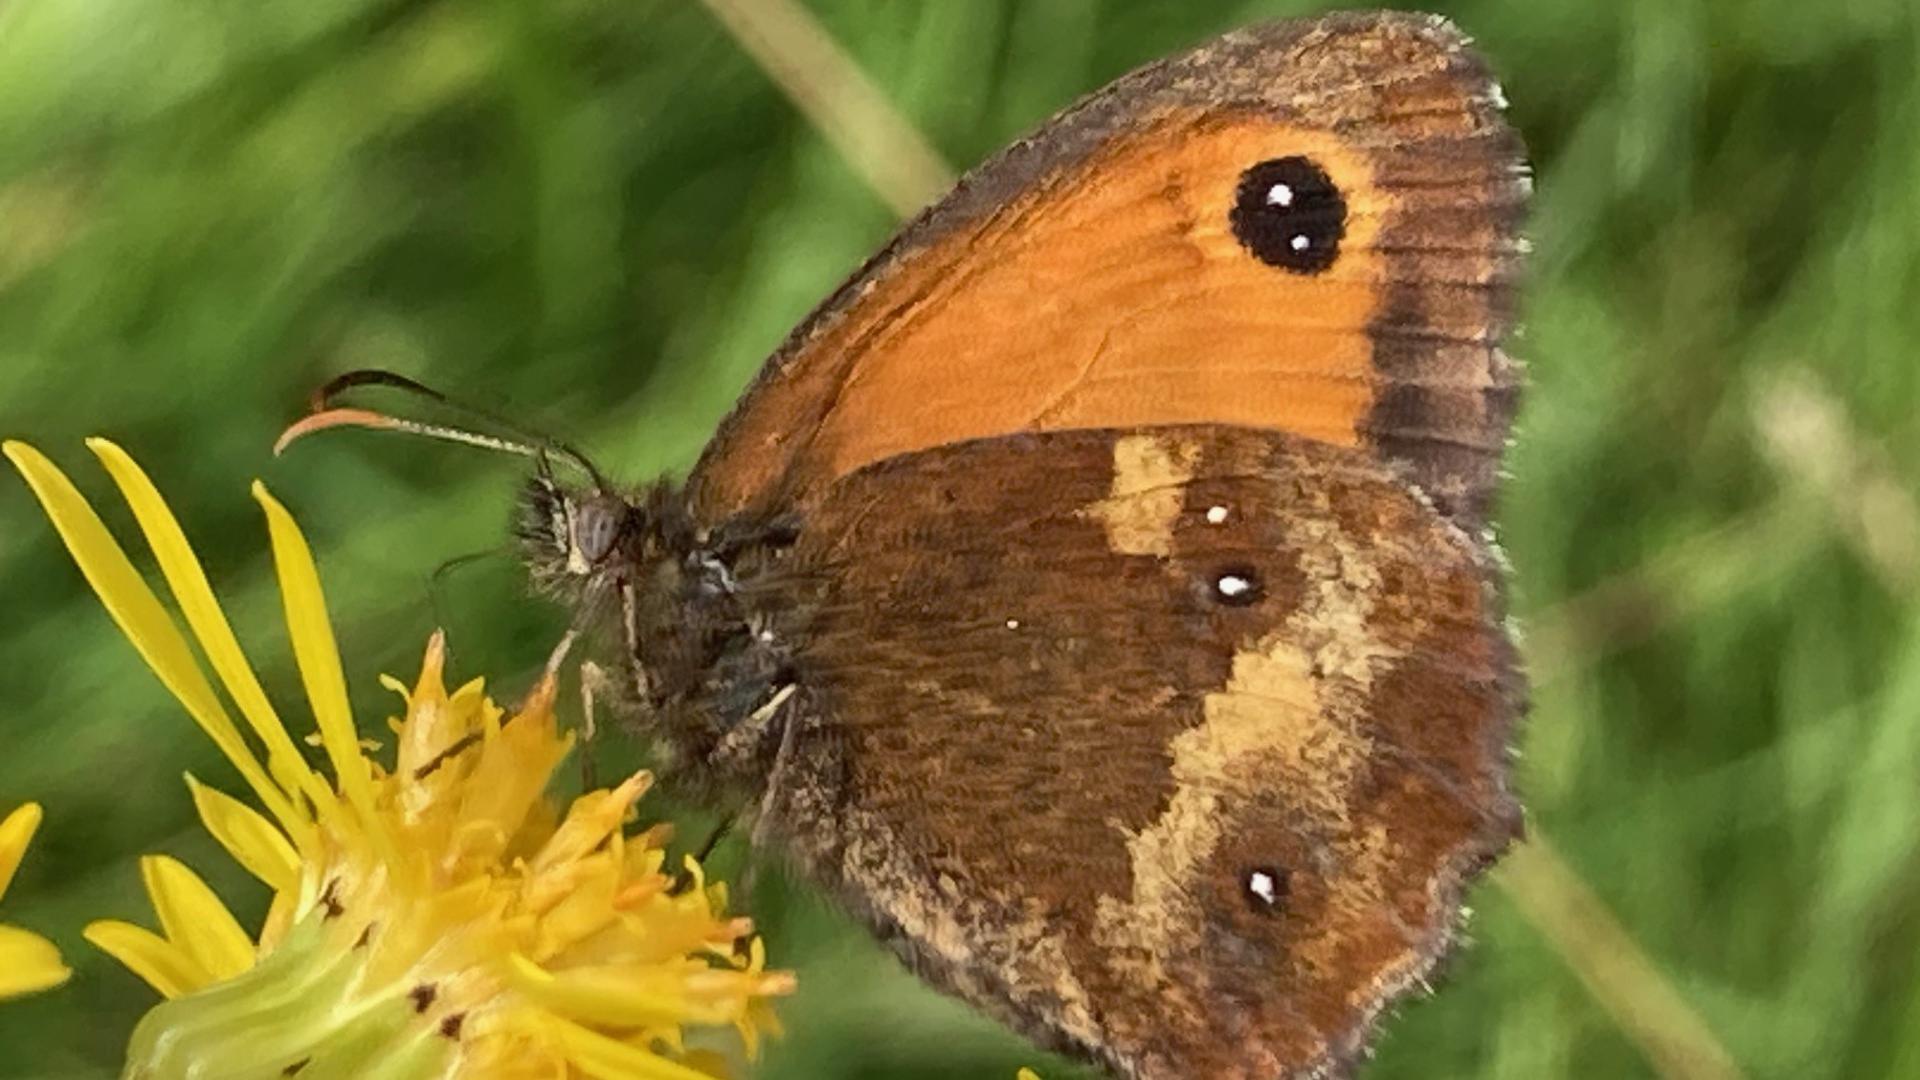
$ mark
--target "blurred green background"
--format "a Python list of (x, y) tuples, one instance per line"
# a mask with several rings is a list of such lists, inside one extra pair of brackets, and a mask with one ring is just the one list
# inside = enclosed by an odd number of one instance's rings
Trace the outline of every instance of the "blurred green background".
[[(1520, 353), (1533, 367), (1501, 516), (1538, 687), (1520, 772), (1542, 851), (1478, 892), (1472, 946), (1390, 1023), (1366, 1077), (1920, 1077), (1920, 547), (1913, 479), (1920, 464), (1920, 19), (1911, 0), (1560, 3), (1483, 0), (1444, 5), (1499, 69), (1539, 171), (1535, 259)], [(445, 558), (501, 545), (517, 463), (378, 435), (330, 435), (274, 462), (266, 448), (317, 382), (350, 366), (390, 366), (575, 439), (626, 479), (683, 467), (782, 332), (889, 234), (895, 216), (704, 6), (692, 1), (20, 0), (0, 8), (0, 432), (39, 443), (98, 496), (111, 491), (78, 440), (106, 433), (133, 450), (172, 499), (282, 700), (297, 701), (249, 478), (265, 477), (313, 536), (365, 718), (386, 714), (373, 672), (410, 673), (436, 620), (454, 628), (457, 667), (516, 692), (564, 622), (524, 597), (510, 558), (459, 572), (434, 604), (426, 575)], [(54, 934), (81, 970), (65, 992), (0, 1007), (0, 1075), (108, 1076), (150, 990), (78, 940), (88, 917), (148, 919), (134, 860), (143, 851), (176, 853), (258, 913), (262, 897), (193, 825), (182, 770), (234, 787), (227, 771), (111, 627), (19, 482), (0, 482), (0, 807), (39, 798), (50, 814), (2, 917)], [(808, 8), (948, 160), (964, 167), (1123, 70), (1235, 25), (1317, 9), (1283, 2), (809, 0)], [(1079, 1075), (929, 992), (807, 891), (765, 874), (751, 903), (779, 963), (803, 976), (760, 1077), (1007, 1077), (1019, 1063)]]

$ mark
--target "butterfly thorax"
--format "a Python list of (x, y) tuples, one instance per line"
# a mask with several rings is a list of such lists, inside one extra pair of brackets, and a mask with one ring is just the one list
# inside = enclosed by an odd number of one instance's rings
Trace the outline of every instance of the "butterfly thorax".
[(791, 636), (780, 631), (794, 622), (775, 610), (772, 598), (793, 593), (769, 587), (792, 540), (792, 530), (776, 524), (737, 522), (713, 530), (698, 527), (678, 486), (663, 480), (631, 496), (569, 488), (548, 477), (536, 477), (523, 491), (518, 531), (531, 578), (538, 590), (579, 613), (580, 625), (603, 649), (617, 643), (620, 655), (610, 667), (623, 675), (614, 705), (662, 757), (677, 788), (722, 804), (749, 801), (762, 785), (775, 748), (768, 726), (754, 721), (791, 680)]

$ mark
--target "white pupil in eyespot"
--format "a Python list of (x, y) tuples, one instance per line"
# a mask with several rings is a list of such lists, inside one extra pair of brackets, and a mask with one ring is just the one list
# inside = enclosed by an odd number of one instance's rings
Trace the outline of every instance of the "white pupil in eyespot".
[(1290, 207), (1294, 201), (1294, 193), (1292, 188), (1284, 183), (1276, 183), (1271, 186), (1266, 196), (1267, 206)]
[(1222, 596), (1232, 598), (1244, 595), (1251, 588), (1251, 584), (1246, 578), (1236, 575), (1228, 574), (1220, 577), (1215, 585)]
[(1208, 509), (1206, 513), (1206, 520), (1211, 524), (1217, 525), (1225, 523), (1229, 515), (1228, 507), (1216, 505)]
[(1279, 900), (1277, 884), (1273, 876), (1265, 871), (1253, 871), (1247, 878), (1247, 889), (1255, 896), (1268, 905), (1276, 905)]
[(1296, 252), (1305, 252), (1311, 245), (1311, 239), (1305, 234), (1295, 234), (1289, 242), (1291, 249)]

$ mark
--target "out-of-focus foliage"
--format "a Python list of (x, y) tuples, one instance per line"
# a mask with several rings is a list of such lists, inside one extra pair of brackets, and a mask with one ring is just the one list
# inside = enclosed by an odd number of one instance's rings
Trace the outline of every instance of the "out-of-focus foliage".
[[(461, 670), (499, 672), (536, 663), (566, 620), (526, 600), (507, 557), (428, 583), (444, 559), (501, 543), (518, 466), (504, 459), (373, 435), (328, 436), (273, 462), (265, 450), (314, 384), (348, 366), (391, 366), (579, 442), (625, 479), (682, 468), (783, 331), (887, 235), (892, 217), (701, 6), (684, 0), (493, 2), (26, 0), (0, 7), (0, 429), (81, 465), (80, 436), (102, 432), (133, 449), (172, 498), (249, 640), (276, 641), (273, 583), (246, 479), (265, 474), (311, 530), (359, 700), (372, 716), (386, 706), (372, 671), (401, 671), (431, 625), (448, 624)], [(1581, 4), (1481, 0), (1444, 5), (1494, 59), (1538, 166), (1537, 256), (1520, 349), (1534, 370), (1501, 518), (1539, 684), (1520, 769), (1533, 818), (1751, 1076), (1810, 1080), (1920, 1074), (1920, 617), (1913, 478), (1920, 466), (1920, 17), (1909, 0)], [(64, 991), (0, 1008), (0, 1076), (96, 1076), (110, 1073), (149, 991), (77, 940), (86, 917), (142, 918), (135, 855), (167, 850), (238, 896), (248, 888), (194, 831), (180, 773), (231, 780), (96, 607), (20, 484), (0, 488), (0, 805), (39, 799), (49, 819), (7, 902), (7, 920), (53, 932), (79, 971)], [(975, 162), (1068, 101), (1134, 65), (1236, 24), (1308, 10), (1282, 2), (812, 0), (811, 9), (952, 161)], [(1567, 950), (1493, 885), (1480, 892), (1473, 947), (1392, 1022), (1368, 1077), (1633, 1077), (1656, 1068), (1576, 978)], [(760, 1074), (770, 1077), (986, 1076), (1046, 1058), (918, 985), (860, 932), (801, 888), (764, 873), (752, 901), (777, 963), (803, 978)], [(288, 657), (260, 655), (272, 688), (299, 700)]]

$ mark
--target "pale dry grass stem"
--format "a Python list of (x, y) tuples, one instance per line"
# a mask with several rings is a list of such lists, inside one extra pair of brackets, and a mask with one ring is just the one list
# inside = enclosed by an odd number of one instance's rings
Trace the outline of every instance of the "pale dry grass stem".
[(1593, 666), (1600, 659), (1698, 613), (1709, 610), (1785, 570), (1813, 549), (1818, 527), (1793, 505), (1778, 500), (1669, 544), (1636, 564), (1527, 615), (1523, 627), (1529, 677), (1537, 684), (1564, 679)]
[(1759, 385), (1751, 399), (1752, 428), (1766, 457), (1790, 484), (1826, 508), (1841, 535), (1891, 592), (1911, 598), (1920, 584), (1920, 510), (1910, 489), (1894, 471), (1884, 448), (1863, 436), (1843, 405), (1809, 370), (1794, 367)]
[(1735, 1080), (1744, 1074), (1715, 1035), (1577, 871), (1563, 860), (1546, 836), (1535, 827), (1529, 839), (1508, 853), (1493, 874), (1493, 880), (1566, 963), (1600, 1005), (1667, 1080)]
[(843, 157), (900, 217), (911, 217), (951, 187), (956, 173), (918, 128), (899, 112), (846, 51), (795, 0), (703, 0), (706, 6)]
[[(1789, 488), (1785, 495), (1658, 551), (1643, 561), (1528, 616), (1526, 629), (1529, 672), (1537, 683), (1563, 678), (1592, 666), (1599, 658), (1639, 641), (1662, 628), (1731, 600), (1732, 595), (1773, 579), (1813, 552), (1826, 532), (1835, 530), (1889, 592), (1908, 599), (1920, 591), (1920, 506), (1883, 447), (1862, 435), (1843, 405), (1809, 370), (1794, 368), (1760, 383), (1750, 395), (1749, 410), (1755, 443)], [(1809, 514), (1809, 504), (1824, 512)]]

